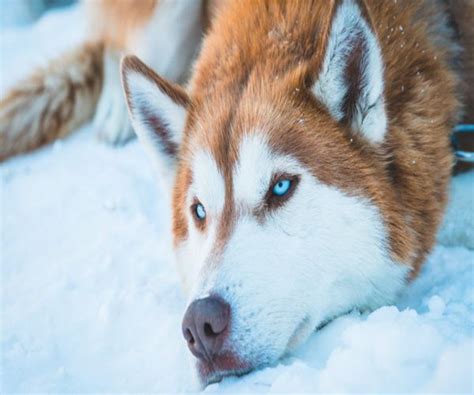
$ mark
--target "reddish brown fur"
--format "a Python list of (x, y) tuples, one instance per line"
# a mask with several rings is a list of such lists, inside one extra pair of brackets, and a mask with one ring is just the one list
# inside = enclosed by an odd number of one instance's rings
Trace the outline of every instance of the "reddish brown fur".
[(463, 102), (464, 108), (464, 117), (463, 122), (468, 123), (474, 123), (474, 34), (474, 1), (470, 0), (448, 0), (449, 8), (456, 31), (459, 37), (460, 43), (463, 49), (460, 59), (462, 82), (461, 87), (464, 98)]
[[(243, 136), (257, 129), (268, 132), (270, 144), (275, 150), (293, 155), (321, 181), (351, 194), (366, 196), (379, 207), (388, 229), (390, 249), (395, 260), (409, 264), (416, 275), (427, 253), (431, 249), (446, 200), (446, 191), (451, 172), (452, 160), (449, 139), (451, 129), (457, 120), (459, 105), (456, 94), (456, 77), (449, 67), (451, 53), (449, 48), (433, 45), (428, 29), (432, 12), (430, 3), (415, 1), (382, 2), (375, 0), (366, 2), (366, 12), (374, 23), (373, 28), (380, 41), (385, 65), (385, 97), (389, 120), (389, 128), (385, 142), (380, 146), (372, 146), (349, 130), (346, 126), (337, 124), (309, 91), (317, 75), (323, 56), (335, 4), (317, 1), (265, 1), (244, 0), (229, 4), (221, 10), (210, 31), (197, 64), (191, 87), (192, 106), (189, 114), (174, 195), (174, 231), (176, 244), (187, 236), (185, 197), (192, 178), (187, 159), (198, 145), (210, 149), (226, 179), (227, 206), (231, 200), (231, 169), (237, 158), (239, 144)], [(231, 222), (228, 209), (221, 230), (228, 236)]]

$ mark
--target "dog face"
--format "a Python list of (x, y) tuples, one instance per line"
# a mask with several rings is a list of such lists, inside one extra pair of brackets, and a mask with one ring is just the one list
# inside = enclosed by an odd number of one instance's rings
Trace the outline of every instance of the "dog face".
[[(177, 255), (183, 279), (189, 290), (190, 301), (205, 301), (217, 297), (229, 306), (229, 316), (222, 342), (209, 361), (202, 357), (196, 362), (203, 382), (217, 380), (224, 374), (238, 374), (263, 365), (273, 363), (303, 340), (317, 327), (331, 319), (354, 308), (371, 309), (390, 302), (402, 285), (405, 270), (391, 261), (388, 251), (385, 226), (378, 210), (367, 198), (350, 194), (320, 181), (317, 176), (294, 157), (278, 151), (270, 146), (261, 133), (245, 136), (239, 146), (239, 156), (227, 181), (212, 155), (204, 150), (198, 151), (191, 162), (192, 179), (182, 205), (187, 228), (187, 236), (177, 241)], [(193, 304), (186, 315), (201, 314), (201, 310), (193, 311)], [(213, 323), (211, 314), (207, 320)]]
[[(200, 380), (205, 384), (230, 374), (241, 374), (258, 367), (274, 363), (306, 338), (314, 329), (335, 317), (354, 309), (372, 309), (392, 301), (404, 282), (407, 272), (391, 245), (395, 229), (402, 230), (399, 219), (390, 209), (391, 191), (377, 161), (376, 145), (383, 141), (387, 123), (383, 95), (383, 67), (376, 39), (358, 7), (347, 0), (335, 10), (319, 72), (310, 80), (308, 67), (299, 65), (275, 79), (266, 69), (248, 78), (245, 87), (223, 89), (189, 95), (180, 88), (165, 81), (133, 56), (123, 61), (124, 84), (135, 130), (147, 149), (172, 198), (174, 244), (178, 266), (190, 303), (183, 320), (183, 334), (196, 360)], [(353, 84), (347, 75), (348, 71), (358, 82)], [(232, 81), (222, 87), (236, 86)]]

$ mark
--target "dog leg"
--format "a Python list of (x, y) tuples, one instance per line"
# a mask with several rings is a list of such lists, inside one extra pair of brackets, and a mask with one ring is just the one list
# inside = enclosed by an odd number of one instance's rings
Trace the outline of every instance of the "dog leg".
[(129, 119), (125, 99), (120, 80), (120, 55), (109, 49), (104, 52), (104, 79), (102, 92), (98, 104), (96, 113), (93, 122), (93, 126), (100, 140), (112, 145), (122, 145), (131, 139), (134, 135)]

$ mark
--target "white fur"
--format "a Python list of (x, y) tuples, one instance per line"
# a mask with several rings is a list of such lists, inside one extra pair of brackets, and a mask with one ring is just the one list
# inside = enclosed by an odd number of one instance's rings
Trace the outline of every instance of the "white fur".
[(148, 152), (159, 175), (165, 179), (169, 187), (173, 184), (174, 180), (175, 166), (176, 158), (168, 154), (164, 148), (163, 143), (154, 130), (150, 128), (146, 120), (146, 115), (140, 110), (145, 108), (149, 112), (153, 114), (160, 119), (168, 126), (167, 131), (171, 141), (179, 146), (181, 142), (183, 133), (186, 116), (186, 109), (182, 106), (174, 102), (169, 96), (162, 92), (155, 82), (149, 79), (143, 74), (133, 71), (128, 71), (126, 76), (129, 93), (129, 100), (131, 104), (130, 112), (133, 126), (138, 136), (146, 150)]
[(239, 151), (239, 159), (235, 168), (233, 178), (235, 199), (237, 203), (245, 205), (249, 207), (257, 206), (262, 200), (269, 188), (269, 184), (274, 173), (291, 173), (299, 171), (299, 167), (291, 158), (276, 155), (270, 151), (262, 133), (258, 132), (249, 136), (242, 141)]
[[(183, 82), (191, 68), (192, 62), (198, 51), (202, 33), (201, 17), (202, 7), (202, 0), (186, 1), (160, 0), (147, 24), (135, 33), (135, 37), (130, 40), (129, 47), (152, 68), (159, 74), (173, 82)], [(100, 139), (111, 144), (122, 144), (128, 141), (134, 135), (128, 118), (120, 81), (119, 63), (120, 55), (108, 49), (104, 57), (104, 81), (103, 88), (94, 120), (94, 125)]]
[[(321, 323), (353, 309), (373, 309), (392, 301), (403, 286), (407, 273), (408, 267), (392, 261), (388, 250), (386, 229), (377, 207), (362, 197), (350, 196), (334, 187), (322, 184), (292, 157), (279, 155), (271, 151), (262, 136), (252, 136), (242, 142), (238, 161), (233, 174), (235, 203), (249, 209), (241, 210), (234, 230), (221, 255), (210, 254), (216, 235), (214, 229), (205, 235), (196, 231), (191, 221), (189, 236), (179, 247), (177, 256), (182, 272), (186, 272), (190, 300), (214, 293), (221, 295), (232, 307), (232, 324), (231, 333), (224, 346), (235, 351), (241, 359), (255, 367), (274, 362), (308, 336)], [(251, 214), (269, 187), (272, 174), (281, 171), (300, 175), (300, 181), (292, 197), (261, 222)], [(195, 184), (208, 182), (196, 177)]]
[(235, 197), (237, 201), (241, 201), (250, 206), (256, 206), (265, 194), (268, 188), (268, 182), (273, 170), (268, 164), (272, 162), (272, 154), (266, 148), (266, 144), (260, 134), (256, 134), (243, 140), (239, 152), (239, 157), (234, 174), (234, 185)]
[(357, 104), (357, 109), (351, 126), (356, 132), (360, 132), (371, 142), (378, 143), (382, 141), (386, 132), (387, 124), (383, 93), (383, 65), (381, 52), (377, 39), (364, 19), (358, 6), (351, 0), (344, 0), (337, 11), (333, 22), (321, 71), (313, 88), (314, 95), (323, 103), (334, 118), (339, 121), (343, 118), (343, 102), (348, 89), (345, 72), (347, 61), (357, 37), (362, 37), (365, 43), (366, 51), (364, 55), (367, 66), (363, 69), (362, 80), (362, 87)]
[[(188, 249), (178, 251), (178, 269), (180, 272), (185, 290), (191, 294), (191, 289), (200, 283), (196, 280), (200, 275), (202, 267), (206, 262), (211, 253), (216, 238), (216, 234), (218, 219), (224, 207), (225, 199), (225, 184), (224, 179), (214, 159), (210, 153), (199, 148), (194, 155), (191, 162), (192, 182), (189, 188), (186, 201), (187, 215), (189, 234), (187, 242)], [(207, 225), (205, 234), (197, 230), (192, 217), (190, 208), (193, 203), (194, 198), (197, 198), (205, 208)], [(194, 265), (189, 264), (194, 261)]]
[(175, 82), (183, 82), (189, 71), (193, 58), (197, 55), (202, 34), (202, 0), (160, 0), (152, 16), (147, 25), (137, 36), (135, 50), (137, 55), (164, 77)]
[(218, 168), (216, 163), (211, 154), (203, 150), (199, 150), (194, 155), (192, 163), (192, 176), (194, 180), (189, 189), (188, 199), (191, 199), (196, 196), (204, 206), (208, 215), (208, 220), (212, 219), (212, 216), (220, 213), (224, 207), (225, 193), (225, 185), (223, 176)]
[(104, 54), (104, 78), (102, 92), (97, 107), (93, 122), (93, 126), (100, 140), (112, 144), (122, 144), (126, 142), (134, 136), (128, 115), (126, 102), (123, 96), (122, 88), (120, 80), (120, 65), (119, 57), (113, 51), (107, 50)]

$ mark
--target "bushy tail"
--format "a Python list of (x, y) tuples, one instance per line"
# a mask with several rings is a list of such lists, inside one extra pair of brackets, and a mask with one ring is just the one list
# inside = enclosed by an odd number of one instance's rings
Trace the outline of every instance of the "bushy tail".
[(101, 90), (103, 75), (103, 47), (101, 43), (86, 43), (79, 48), (53, 61), (45, 68), (39, 70), (11, 90), (4, 99), (0, 100), (0, 162), (11, 156), (32, 150), (59, 137), (64, 137), (93, 116), (98, 98)]

